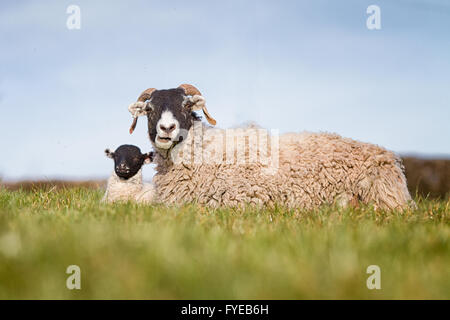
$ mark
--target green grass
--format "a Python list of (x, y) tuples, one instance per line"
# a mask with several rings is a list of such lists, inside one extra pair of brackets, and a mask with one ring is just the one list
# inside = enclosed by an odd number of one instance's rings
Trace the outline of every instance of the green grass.
[[(33, 192), (0, 190), (0, 299), (112, 299), (116, 298), (157, 299), (382, 299), (450, 299), (450, 201), (418, 200), (418, 210), (401, 212), (376, 212), (370, 207), (340, 210), (331, 206), (308, 212), (281, 210), (233, 210), (229, 209), (211, 210), (192, 205), (179, 208), (158, 206), (139, 206), (131, 203), (114, 205), (99, 204), (102, 192), (79, 188), (56, 191), (37, 190)], [(66, 285), (66, 267), (74, 264), (81, 268), (81, 290), (67, 290)], [(377, 264), (381, 269), (381, 290), (368, 290), (366, 286), (366, 267)]]

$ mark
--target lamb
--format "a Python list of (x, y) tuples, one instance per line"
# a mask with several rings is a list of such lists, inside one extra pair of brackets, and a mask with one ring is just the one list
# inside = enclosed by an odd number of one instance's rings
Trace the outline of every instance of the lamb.
[(393, 153), (375, 145), (361, 142), (328, 133), (293, 133), (278, 135), (254, 126), (224, 130), (215, 128), (202, 123), (195, 111), (202, 110), (211, 125), (216, 123), (206, 109), (205, 100), (197, 88), (186, 84), (175, 89), (163, 90), (147, 89), (139, 97), (137, 102), (130, 105), (129, 110), (134, 118), (130, 133), (135, 128), (139, 116), (147, 115), (150, 140), (155, 149), (156, 174), (153, 179), (155, 188), (153, 201), (168, 204), (178, 204), (193, 202), (212, 207), (239, 207), (247, 204), (270, 207), (281, 205), (289, 208), (312, 209), (326, 203), (343, 206), (356, 205), (360, 202), (373, 205), (381, 209), (405, 209), (412, 201), (406, 186), (406, 180), (401, 159)]
[(142, 167), (144, 164), (151, 163), (154, 155), (153, 152), (142, 154), (140, 149), (138, 147), (131, 145), (121, 145), (112, 153), (108, 148), (105, 151), (106, 156), (114, 160), (114, 170), (108, 180), (105, 194), (102, 201), (111, 203), (121, 201), (134, 201), (138, 203), (149, 203), (153, 200), (154, 194), (154, 186), (151, 184), (143, 183), (142, 174)]

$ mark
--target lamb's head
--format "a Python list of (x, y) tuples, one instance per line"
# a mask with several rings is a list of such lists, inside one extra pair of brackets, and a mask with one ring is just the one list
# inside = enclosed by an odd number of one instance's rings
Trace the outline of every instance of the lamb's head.
[(112, 153), (108, 148), (105, 151), (106, 156), (114, 160), (114, 169), (117, 176), (125, 180), (129, 179), (136, 175), (145, 163), (151, 163), (153, 159), (153, 152), (142, 154), (140, 149), (136, 146), (132, 145), (121, 145)]
[(134, 119), (129, 133), (132, 133), (136, 125), (138, 116), (147, 115), (149, 137), (153, 145), (158, 149), (169, 149), (186, 137), (187, 133), (195, 121), (201, 120), (194, 112), (198, 110), (202, 110), (207, 120), (210, 124), (215, 125), (216, 121), (210, 116), (205, 105), (205, 100), (198, 89), (191, 85), (187, 84), (183, 84), (177, 88), (165, 90), (158, 90), (150, 88), (141, 93), (136, 103), (131, 104), (128, 109), (132, 114)]

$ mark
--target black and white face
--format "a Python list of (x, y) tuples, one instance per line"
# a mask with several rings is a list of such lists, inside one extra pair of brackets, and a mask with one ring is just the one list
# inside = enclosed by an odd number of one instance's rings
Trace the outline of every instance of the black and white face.
[(172, 146), (186, 138), (187, 133), (194, 121), (200, 119), (192, 110), (192, 105), (189, 99), (185, 94), (184, 89), (176, 88), (178, 89), (158, 90), (152, 93), (151, 99), (147, 102), (148, 131), (150, 140), (156, 148), (163, 149), (170, 149)]
[(123, 179), (127, 180), (137, 174), (141, 168), (145, 163), (151, 163), (153, 157), (153, 153), (151, 152), (144, 154), (143, 155), (138, 147), (131, 145), (122, 145), (113, 152), (106, 148), (105, 152), (106, 156), (114, 160), (114, 168), (116, 175)]

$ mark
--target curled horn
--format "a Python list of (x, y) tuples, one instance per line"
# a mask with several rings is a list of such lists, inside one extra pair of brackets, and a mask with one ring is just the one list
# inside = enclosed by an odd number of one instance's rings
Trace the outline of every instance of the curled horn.
[[(183, 84), (178, 87), (184, 90), (186, 95), (191, 96), (194, 98), (194, 102), (195, 102), (194, 106), (193, 110), (198, 110), (202, 109), (203, 112), (208, 122), (212, 125), (216, 125), (216, 119), (212, 118), (207, 109), (205, 103), (205, 101), (202, 95), (198, 89), (192, 85), (188, 84)], [(197, 106), (196, 108), (195, 106), (196, 104)]]
[(144, 102), (150, 99), (152, 94), (156, 89), (154, 88), (149, 88), (147, 89), (141, 93), (137, 100), (139, 103), (139, 101)]
[(145, 101), (150, 100), (152, 93), (157, 89), (153, 88), (149, 88), (142, 92), (138, 98), (136, 103), (131, 104), (128, 108), (131, 113), (132, 113), (133, 117), (133, 121), (131, 126), (128, 133), (132, 134), (136, 127), (138, 117), (145, 114), (146, 110), (145, 109)]

